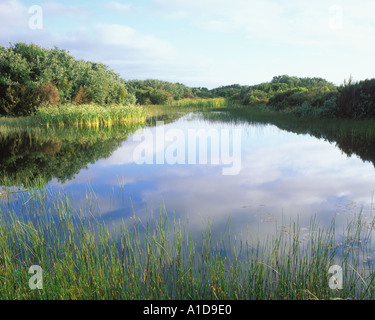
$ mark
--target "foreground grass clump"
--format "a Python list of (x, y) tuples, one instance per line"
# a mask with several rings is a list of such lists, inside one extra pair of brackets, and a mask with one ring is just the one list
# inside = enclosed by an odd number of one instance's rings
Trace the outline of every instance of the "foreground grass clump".
[[(334, 223), (329, 229), (319, 228), (317, 222), (312, 219), (307, 240), (302, 237), (298, 223), (289, 222), (278, 227), (275, 234), (262, 241), (256, 240), (249, 235), (236, 237), (233, 242), (228, 231), (216, 240), (212, 234), (210, 224), (203, 230), (201, 240), (196, 242), (187, 229), (187, 225), (174, 217), (173, 222), (163, 210), (158, 217), (150, 217), (143, 221), (135, 216), (110, 230), (108, 226), (94, 218), (79, 214), (72, 209), (69, 198), (44, 191), (33, 191), (28, 195), (32, 200), (32, 207), (16, 215), (13, 206), (5, 206), (0, 218), (0, 299), (333, 299), (373, 299), (375, 295), (373, 266), (360, 260), (366, 254), (374, 224), (364, 224), (361, 216), (349, 222), (343, 244), (336, 244)], [(343, 290), (332, 290), (329, 286), (329, 267), (336, 264), (343, 268)], [(28, 271), (31, 265), (39, 265), (43, 271), (43, 290), (31, 290), (29, 286), (30, 275)]]
[(141, 123), (145, 122), (146, 118), (145, 112), (141, 107), (129, 105), (130, 106), (115, 105), (101, 106), (94, 104), (81, 105), (69, 104), (58, 106), (47, 106), (38, 108), (35, 113), (27, 117), (11, 118), (0, 118), (0, 126), (8, 127), (21, 126), (26, 126), (30, 127), (44, 125), (48, 127), (53, 126), (97, 127), (102, 126), (109, 126), (113, 124), (128, 124)]
[(83, 105), (78, 105), (69, 104), (59, 108), (53, 108), (49, 107), (39, 108), (36, 113), (35, 116), (38, 121), (47, 125), (57, 125), (62, 126), (66, 125), (79, 126), (104, 126), (119, 123), (134, 123), (143, 122), (145, 119), (145, 115), (143, 111), (140, 107), (132, 106), (128, 106), (112, 105), (104, 107), (93, 104)]

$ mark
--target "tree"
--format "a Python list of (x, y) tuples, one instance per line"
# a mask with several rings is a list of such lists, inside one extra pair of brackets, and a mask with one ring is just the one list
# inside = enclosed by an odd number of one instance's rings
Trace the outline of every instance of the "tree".
[(172, 97), (170, 93), (165, 90), (159, 89), (153, 89), (150, 93), (150, 99), (151, 103), (157, 105), (161, 105), (165, 104), (172, 99)]

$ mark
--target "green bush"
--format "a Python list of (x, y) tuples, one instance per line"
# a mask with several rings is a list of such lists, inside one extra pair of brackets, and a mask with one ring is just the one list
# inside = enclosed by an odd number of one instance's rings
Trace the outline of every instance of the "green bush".
[(301, 116), (305, 116), (312, 113), (312, 106), (309, 101), (304, 101), (302, 104), (302, 105), (296, 107), (292, 110), (289, 112), (292, 114), (301, 117)]
[[(78, 61), (67, 52), (56, 47), (52, 49), (45, 49), (33, 44), (17, 43), (7, 48), (0, 46), (0, 114), (7, 114), (12, 115), (34, 113), (37, 106), (47, 103), (55, 105), (59, 103), (84, 103), (93, 102), (100, 105), (117, 104), (122, 104), (127, 100), (127, 84), (118, 75), (103, 64), (80, 60)], [(133, 100), (131, 95), (128, 99)]]
[(339, 88), (339, 92), (337, 100), (337, 112), (340, 117), (365, 118), (375, 118), (375, 79), (361, 81), (354, 84), (350, 78), (349, 81), (344, 83), (344, 85)]
[(318, 108), (314, 111), (314, 115), (320, 118), (333, 118), (337, 116), (337, 107), (336, 98), (334, 97), (328, 100), (324, 101), (322, 107)]
[(154, 89), (149, 93), (149, 97), (152, 104), (157, 105), (163, 105), (172, 100), (172, 97), (170, 93), (164, 90), (160, 89)]

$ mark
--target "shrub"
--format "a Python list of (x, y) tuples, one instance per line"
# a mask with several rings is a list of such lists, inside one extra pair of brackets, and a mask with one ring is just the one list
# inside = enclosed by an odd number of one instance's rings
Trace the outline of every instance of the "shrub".
[(343, 117), (366, 118), (371, 118), (375, 117), (375, 79), (361, 81), (356, 83), (352, 83), (351, 78), (348, 83), (344, 82), (344, 85), (339, 88), (339, 92), (337, 100), (337, 111), (339, 116)]
[(83, 104), (89, 103), (89, 101), (88, 97), (86, 97), (85, 91), (82, 86), (80, 88), (77, 93), (77, 94), (73, 100), (73, 103), (78, 105)]
[(1, 100), (0, 113), (7, 115), (22, 115), (30, 113), (35, 111), (35, 107), (37, 106), (39, 98), (35, 89), (29, 86), (23, 85), (13, 85), (8, 87), (5, 91), (4, 97)]
[(48, 82), (48, 83), (38, 88), (37, 93), (39, 100), (40, 105), (50, 104), (51, 105), (55, 106), (59, 104), (60, 100), (60, 95), (58, 89), (50, 82)]
[(313, 108), (309, 101), (304, 101), (302, 104), (302, 105), (295, 107), (290, 113), (297, 116), (305, 116), (312, 113), (312, 110)]
[(276, 110), (282, 110), (287, 108), (291, 105), (288, 104), (288, 98), (296, 91), (292, 90), (288, 90), (288, 91), (277, 94), (269, 100), (268, 105), (273, 107)]
[(165, 104), (169, 101), (172, 100), (172, 97), (170, 93), (164, 90), (160, 89), (153, 89), (149, 94), (149, 96), (151, 103), (157, 105), (161, 105)]
[(128, 93), (123, 101), (123, 104), (128, 105), (132, 105), (136, 104), (137, 100), (135, 95), (132, 93)]
[(318, 108), (314, 111), (314, 115), (321, 118), (333, 118), (337, 116), (337, 106), (336, 99), (337, 98), (333, 97), (323, 102), (323, 106)]
[(56, 47), (52, 49), (44, 49), (36, 45), (23, 43), (18, 43), (7, 48), (0, 46), (0, 113), (14, 115), (35, 112), (36, 105), (67, 103), (74, 102), (78, 104), (93, 102), (102, 105), (122, 102), (126, 97), (126, 84), (118, 75), (103, 64), (80, 60), (77, 60), (67, 52)]

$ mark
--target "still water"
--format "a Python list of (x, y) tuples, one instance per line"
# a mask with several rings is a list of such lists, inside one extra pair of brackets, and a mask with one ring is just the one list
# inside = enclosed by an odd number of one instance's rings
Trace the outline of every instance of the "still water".
[[(295, 133), (280, 129), (275, 125), (264, 123), (251, 123), (245, 120), (234, 122), (219, 118), (213, 119), (202, 113), (188, 113), (170, 121), (132, 130), (114, 139), (99, 140), (92, 145), (86, 141), (70, 142), (57, 138), (37, 144), (34, 139), (18, 145), (18, 159), (14, 159), (16, 152), (12, 149), (16, 143), (10, 137), (3, 141), (2, 150), (1, 169), (15, 172), (26, 167), (29, 173), (45, 175), (47, 186), (51, 190), (65, 193), (70, 197), (71, 205), (77, 212), (91, 201), (94, 208), (91, 213), (114, 225), (134, 216), (142, 220), (151, 215), (158, 215), (161, 210), (176, 219), (186, 219), (193, 233), (199, 234), (209, 222), (215, 234), (224, 232), (230, 221), (230, 234), (235, 235), (248, 232), (258, 238), (275, 231), (275, 222), (279, 222), (298, 219), (302, 229), (308, 226), (312, 217), (316, 217), (320, 224), (329, 225), (334, 217), (340, 222), (344, 222), (353, 215), (361, 212), (370, 220), (372, 216), (372, 198), (375, 188), (375, 174), (373, 162), (363, 160), (357, 154), (348, 155), (334, 143), (307, 134)], [(17, 203), (19, 195), (15, 194), (9, 200)], [(23, 206), (28, 204), (24, 198)], [(22, 147), (28, 152), (21, 152)]]

